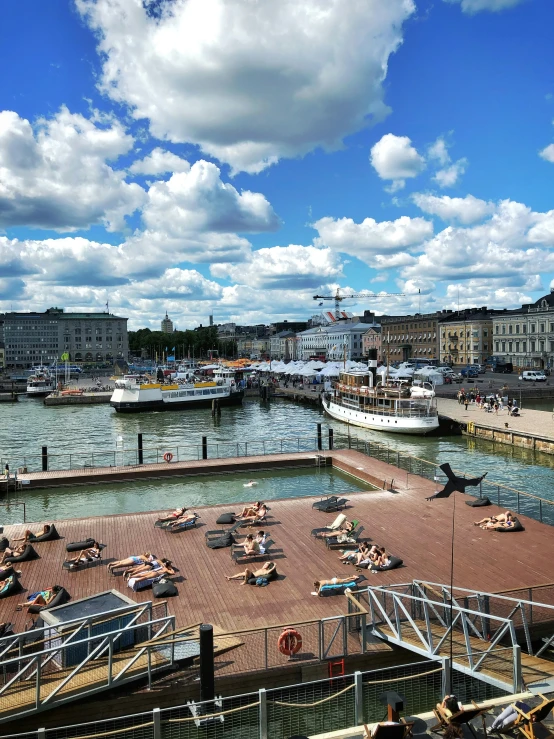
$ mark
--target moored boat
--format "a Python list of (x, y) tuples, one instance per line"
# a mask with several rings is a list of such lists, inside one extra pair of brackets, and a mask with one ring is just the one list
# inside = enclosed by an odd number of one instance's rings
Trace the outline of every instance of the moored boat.
[(419, 434), (427, 434), (439, 427), (439, 423), (435, 397), (412, 397), (407, 387), (400, 385), (385, 384), (380, 380), (376, 383), (376, 374), (371, 367), (366, 370), (342, 371), (332, 392), (323, 393), (322, 402), (324, 410), (332, 417), (350, 424), (365, 428), (396, 433)]
[(37, 372), (29, 377), (28, 376), (26, 390), (27, 394), (31, 396), (46, 396), (56, 389), (56, 379), (47, 372)]

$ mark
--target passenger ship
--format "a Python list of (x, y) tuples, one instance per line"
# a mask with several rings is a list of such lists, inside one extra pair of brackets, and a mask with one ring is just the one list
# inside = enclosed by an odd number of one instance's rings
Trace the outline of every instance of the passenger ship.
[(152, 382), (142, 377), (134, 375), (125, 375), (122, 380), (117, 380), (110, 402), (117, 412), (127, 413), (149, 411), (182, 410), (203, 407), (211, 407), (214, 400), (218, 402), (220, 406), (236, 405), (241, 403), (244, 393), (229, 382), (204, 382), (165, 384)]
[(367, 370), (345, 371), (340, 373), (339, 380), (335, 384), (333, 392), (324, 393), (322, 400), (324, 410), (333, 418), (365, 428), (397, 433), (418, 434), (426, 434), (438, 428), (439, 423), (435, 397), (411, 397), (408, 389), (403, 387), (383, 385), (381, 379), (375, 384), (376, 376), (374, 367)]
[(27, 395), (32, 396), (40, 397), (48, 395), (56, 389), (56, 379), (46, 371), (41, 370), (37, 370), (27, 378), (27, 382), (26, 391)]

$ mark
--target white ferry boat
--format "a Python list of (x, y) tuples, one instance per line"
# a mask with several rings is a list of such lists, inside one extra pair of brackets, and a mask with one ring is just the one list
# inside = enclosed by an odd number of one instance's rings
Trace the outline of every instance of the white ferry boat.
[(333, 391), (324, 393), (322, 400), (324, 410), (333, 418), (365, 428), (396, 433), (417, 434), (426, 434), (438, 428), (439, 423), (435, 397), (410, 397), (408, 387), (383, 385), (380, 379), (375, 386), (375, 375), (369, 370), (341, 371)]
[(242, 403), (244, 393), (229, 382), (217, 382), (213, 381), (199, 382), (186, 382), (167, 384), (152, 381), (136, 375), (127, 375), (116, 381), (114, 390), (110, 402), (117, 412), (128, 413), (155, 410), (180, 410), (204, 407), (211, 407), (214, 400), (218, 401), (220, 406), (236, 405)]
[(45, 396), (56, 390), (56, 378), (47, 372), (36, 372), (27, 378), (26, 393), (30, 396)]

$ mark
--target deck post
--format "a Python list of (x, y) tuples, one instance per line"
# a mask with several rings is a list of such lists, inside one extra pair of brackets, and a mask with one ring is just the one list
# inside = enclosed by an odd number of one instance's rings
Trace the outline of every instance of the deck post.
[(36, 734), (37, 732), (37, 739), (46, 739), (46, 732), (45, 728), (38, 728)]
[(267, 697), (266, 690), (262, 688), (263, 689), (259, 689), (259, 739), (268, 739), (268, 728), (267, 705)]
[(451, 661), (449, 657), (443, 657), (441, 661), (442, 661), (442, 695), (450, 695), (452, 690), (451, 681)]
[(363, 692), (362, 673), (359, 671), (354, 672), (355, 700), (355, 726), (361, 726), (364, 722), (363, 697)]
[(328, 446), (329, 450), (333, 450), (334, 441), (333, 438), (333, 430), (334, 429), (330, 428), (328, 430), (328, 437), (329, 441)]
[(208, 451), (207, 438), (206, 436), (202, 436), (202, 459), (205, 460), (208, 458)]
[(152, 712), (153, 728), (153, 739), (162, 739), (161, 720), (161, 715), (160, 708), (154, 708)]
[(322, 449), (322, 424), (318, 422), (317, 427), (317, 448), (320, 452)]
[(516, 644), (513, 647), (513, 690), (514, 694), (521, 692), (522, 686), (521, 654), (521, 647)]
[(48, 469), (48, 453), (47, 446), (42, 446), (42, 471), (47, 473)]
[(143, 437), (142, 433), (138, 433), (138, 464), (142, 465), (143, 463)]

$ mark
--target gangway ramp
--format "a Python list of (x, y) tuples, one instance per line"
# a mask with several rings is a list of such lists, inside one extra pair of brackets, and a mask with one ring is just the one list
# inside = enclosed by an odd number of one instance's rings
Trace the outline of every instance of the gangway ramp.
[[(374, 636), (432, 659), (452, 660), (455, 669), (508, 691), (519, 692), (524, 689), (543, 688), (554, 689), (554, 662), (545, 658), (546, 646), (554, 640), (554, 605), (538, 601), (454, 587), (451, 599), (450, 586), (420, 581), (385, 587), (371, 586), (353, 592), (360, 608), (367, 612), (367, 627)], [(546, 627), (550, 628), (551, 638), (545, 640), (535, 635), (535, 630), (543, 635)], [(534, 597), (531, 588), (523, 592)], [(543, 645), (535, 650), (536, 641)]]

